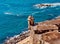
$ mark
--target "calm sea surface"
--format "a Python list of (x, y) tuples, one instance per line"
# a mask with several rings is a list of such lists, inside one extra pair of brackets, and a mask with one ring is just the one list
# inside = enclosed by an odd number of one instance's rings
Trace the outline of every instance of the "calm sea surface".
[[(27, 27), (27, 17), (32, 14), (32, 15), (35, 19), (35, 22), (39, 22), (47, 20), (50, 20), (60, 15), (60, 5), (57, 4), (56, 3), (60, 3), (60, 0), (0, 0), (0, 44), (2, 44), (7, 37), (11, 37), (15, 35), (20, 34), (22, 32), (28, 30), (26, 29)], [(59, 6), (56, 6), (52, 7), (42, 8), (43, 9), (34, 7), (32, 6), (36, 4), (41, 4), (39, 3), (54, 3), (57, 5)]]

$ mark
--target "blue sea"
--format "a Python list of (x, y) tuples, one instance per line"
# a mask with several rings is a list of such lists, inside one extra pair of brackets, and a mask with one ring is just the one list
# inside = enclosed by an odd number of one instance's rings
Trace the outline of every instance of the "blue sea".
[[(60, 16), (60, 0), (0, 0), (0, 44), (4, 44), (3, 43), (6, 39), (8, 37), (13, 37), (15, 35), (22, 33), (24, 31), (26, 31), (28, 26), (27, 21), (28, 16), (31, 15), (35, 18), (35, 22), (40, 22), (53, 19), (58, 16)], [(33, 5), (40, 4), (42, 3), (49, 3), (47, 4), (52, 3), (56, 6), (50, 7), (49, 7), (43, 8), (45, 7), (41, 8), (38, 8)]]

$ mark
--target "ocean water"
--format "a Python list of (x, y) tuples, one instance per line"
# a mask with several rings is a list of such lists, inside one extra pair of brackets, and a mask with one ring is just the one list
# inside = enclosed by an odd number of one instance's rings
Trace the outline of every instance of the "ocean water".
[[(35, 18), (35, 22), (42, 22), (42, 21), (54, 19), (55, 17), (60, 16), (60, 0), (0, 0), (0, 44), (4, 44), (3, 43), (7, 37), (11, 37), (18, 34), (23, 33), (21, 32), (28, 30), (26, 29), (28, 25), (27, 24), (27, 19), (29, 15), (31, 15)], [(49, 7), (43, 8), (45, 7), (41, 8), (38, 8), (33, 5), (39, 4), (43, 3), (45, 4), (46, 3), (50, 4), (48, 3), (53, 3), (54, 5), (53, 7)]]

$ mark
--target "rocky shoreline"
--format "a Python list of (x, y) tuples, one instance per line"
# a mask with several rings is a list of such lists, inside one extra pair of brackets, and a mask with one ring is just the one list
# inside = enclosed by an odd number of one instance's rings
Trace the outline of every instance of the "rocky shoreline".
[(5, 40), (4, 44), (15, 44), (20, 41), (26, 38), (27, 37), (29, 37), (29, 32), (31, 31), (27, 30), (29, 31), (25, 31), (22, 33), (13, 37), (8, 38), (10, 39)]
[[(13, 36), (15, 37), (10, 37), (9, 39), (5, 40), (4, 44), (15, 44), (24, 39), (30, 36), (30, 34), (29, 36), (30, 30), (26, 30), (28, 31), (25, 31), (22, 33), (18, 35)], [(51, 19), (53, 20), (60, 19), (60, 16), (56, 17), (55, 19)], [(41, 24), (44, 22), (39, 22)], [(47, 22), (48, 22), (48, 21), (47, 20)]]

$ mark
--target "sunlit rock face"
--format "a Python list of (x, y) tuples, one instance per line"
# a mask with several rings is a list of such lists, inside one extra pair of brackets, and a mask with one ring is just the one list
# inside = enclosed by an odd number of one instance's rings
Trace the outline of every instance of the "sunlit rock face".
[(43, 34), (43, 40), (49, 43), (50, 44), (60, 44), (60, 33), (58, 32), (48, 32), (50, 33)]
[(51, 41), (51, 43), (49, 44), (60, 44), (60, 39), (56, 39), (58, 40)]

